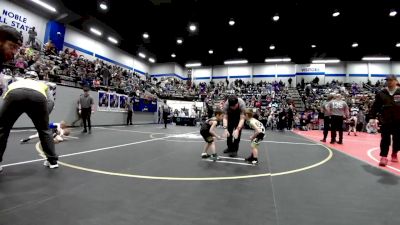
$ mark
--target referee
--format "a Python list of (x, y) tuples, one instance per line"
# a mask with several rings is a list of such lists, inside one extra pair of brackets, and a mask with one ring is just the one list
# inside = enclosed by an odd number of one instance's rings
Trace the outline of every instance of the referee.
[(381, 158), (378, 166), (386, 166), (388, 163), (387, 155), (388, 157), (389, 148), (391, 140), (391, 136), (393, 136), (393, 148), (391, 156), (391, 162), (398, 162), (397, 153), (400, 149), (400, 88), (397, 87), (398, 81), (396, 75), (388, 75), (386, 78), (387, 83), (387, 87), (376, 94), (374, 103), (370, 111), (371, 118), (376, 118), (378, 113), (381, 126), (381, 131), (380, 154)]
[[(328, 103), (328, 109), (329, 113), (331, 116), (331, 140), (330, 144), (343, 144), (343, 122), (344, 118), (348, 118), (349, 116), (349, 108), (346, 102), (340, 99), (343, 97), (339, 94), (337, 94), (335, 98)], [(339, 139), (336, 143), (336, 131), (338, 131), (339, 135)]]
[(89, 87), (84, 87), (83, 89), (84, 93), (80, 95), (79, 102), (78, 100), (79, 113), (81, 114), (84, 126), (84, 131), (83, 129), (82, 133), (87, 133), (88, 131), (89, 129), (89, 135), (91, 132), (91, 118), (90, 120), (91, 115), (94, 111), (94, 107), (93, 109), (94, 103), (93, 98), (90, 96), (89, 91)]
[(320, 141), (325, 143), (328, 135), (328, 133), (331, 127), (331, 117), (328, 106), (329, 106), (330, 101), (332, 100), (334, 96), (331, 94), (329, 95), (328, 96), (326, 102), (323, 103), (321, 107), (321, 113), (322, 111), (324, 115), (323, 119), (324, 123), (323, 134), (323, 139)]
[(241, 131), (244, 125), (244, 119), (245, 121), (244, 113), (246, 106), (244, 100), (234, 95), (230, 95), (225, 103), (224, 107), (224, 111), (223, 126), (225, 130), (224, 134), (227, 138), (227, 149), (223, 152), (229, 155), (231, 157), (236, 157), (239, 149), (240, 138), (241, 136)]
[[(0, 111), (0, 163), (6, 148), (9, 135), (11, 129), (16, 120), (24, 113), (25, 113), (29, 116), (38, 132), (42, 147), (47, 159), (44, 163), (44, 165), (52, 169), (58, 167), (58, 158), (55, 152), (55, 148), (53, 140), (53, 134), (48, 125), (49, 123), (48, 99), (50, 98), (49, 89), (46, 84), (36, 81), (28, 79), (20, 80), (13, 83), (8, 86), (8, 90), (5, 94), (4, 103)], [(3, 169), (0, 165), (0, 171)]]

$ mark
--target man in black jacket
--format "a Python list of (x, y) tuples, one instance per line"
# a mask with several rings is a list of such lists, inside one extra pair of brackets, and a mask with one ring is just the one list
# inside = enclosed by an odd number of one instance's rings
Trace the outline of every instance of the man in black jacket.
[(377, 114), (379, 114), (380, 121), (381, 127), (381, 133), (380, 154), (381, 158), (379, 164), (381, 166), (386, 166), (388, 162), (387, 156), (389, 151), (390, 141), (391, 143), (390, 137), (393, 136), (393, 149), (391, 157), (391, 162), (398, 162), (397, 153), (400, 149), (400, 88), (396, 87), (398, 83), (396, 75), (388, 75), (386, 78), (387, 83), (387, 87), (376, 94), (375, 101), (371, 109), (370, 114), (372, 118), (376, 118)]

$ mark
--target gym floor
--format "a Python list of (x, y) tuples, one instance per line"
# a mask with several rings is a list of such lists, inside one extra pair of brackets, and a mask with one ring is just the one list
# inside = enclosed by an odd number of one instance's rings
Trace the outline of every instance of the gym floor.
[[(202, 160), (200, 156), (204, 145), (198, 127), (170, 126), (167, 130), (157, 125), (149, 125), (106, 127), (93, 128), (93, 134), (82, 134), (76, 128), (68, 140), (55, 146), (60, 158), (60, 168), (51, 171), (43, 166), (43, 158), (39, 155), (40, 145), (35, 142), (20, 145), (19, 140), (35, 132), (15, 130), (10, 136), (3, 164), (4, 170), (0, 175), (0, 225), (119, 225), (132, 224), (161, 225), (223, 225), (265, 224), (288, 225), (352, 225), (356, 224), (371, 225), (400, 225), (399, 208), (399, 176), (379, 168), (292, 132), (268, 131), (260, 149), (259, 165), (254, 166), (245, 163), (242, 159), (250, 154), (248, 139), (252, 131), (243, 131), (238, 158), (234, 159), (228, 157), (216, 162)], [(218, 141), (216, 145), (220, 157), (226, 145), (226, 141)]]

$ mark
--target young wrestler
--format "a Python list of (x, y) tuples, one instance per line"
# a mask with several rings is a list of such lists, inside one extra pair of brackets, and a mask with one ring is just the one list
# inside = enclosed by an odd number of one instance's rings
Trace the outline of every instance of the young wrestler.
[[(65, 136), (69, 136), (70, 132), (71, 131), (67, 128), (67, 124), (63, 121), (59, 122), (61, 123), (51, 123), (49, 124), (49, 128), (53, 130), (53, 139), (55, 143), (58, 143), (63, 141)], [(22, 138), (21, 143), (25, 143), (31, 140), (39, 137), (37, 132), (36, 134), (32, 135), (25, 139), (23, 139)]]
[(251, 143), (251, 147), (252, 151), (251, 155), (247, 158), (246, 159), (247, 162), (254, 164), (258, 164), (258, 147), (259, 143), (263, 140), (265, 133), (265, 128), (263, 124), (259, 121), (257, 119), (253, 118), (253, 110), (251, 109), (246, 109), (245, 112), (245, 117), (246, 121), (250, 128), (254, 130), (254, 134), (250, 137)]
[[(222, 110), (217, 110), (215, 113), (215, 117), (213, 117), (205, 121), (202, 125), (200, 131), (200, 133), (204, 139), (206, 143), (204, 147), (204, 152), (200, 156), (204, 159), (209, 158), (215, 161), (219, 159), (215, 151), (215, 144), (214, 142), (216, 138), (221, 139), (221, 138), (215, 131), (215, 129), (218, 123), (219, 122), (223, 120), (223, 114)], [(208, 153), (211, 152), (211, 155)]]

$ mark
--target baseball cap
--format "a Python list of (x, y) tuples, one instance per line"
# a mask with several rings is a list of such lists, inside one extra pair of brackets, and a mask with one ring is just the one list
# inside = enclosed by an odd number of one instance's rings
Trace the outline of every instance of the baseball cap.
[(238, 103), (238, 99), (237, 96), (231, 95), (230, 97), (229, 95), (228, 102), (229, 106), (232, 107), (230, 106), (234, 106)]
[(387, 75), (385, 79), (386, 80), (397, 80), (397, 79), (396, 75), (392, 74), (388, 75)]
[(0, 27), (0, 39), (7, 40), (11, 41), (20, 45), (22, 45), (22, 35), (14, 28), (9, 26), (3, 25), (1, 26)]

